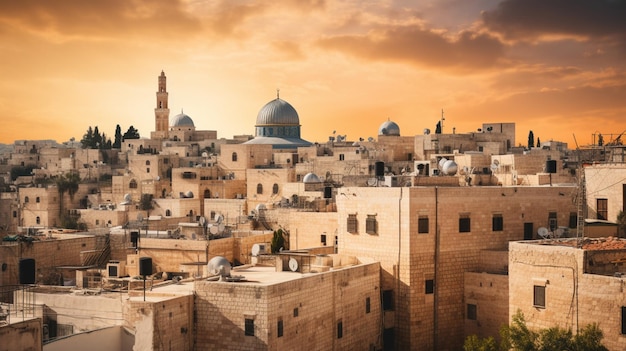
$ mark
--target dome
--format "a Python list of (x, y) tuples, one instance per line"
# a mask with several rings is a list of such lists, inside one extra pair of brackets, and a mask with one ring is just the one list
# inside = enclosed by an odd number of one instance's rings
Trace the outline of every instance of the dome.
[(400, 136), (400, 129), (398, 125), (394, 122), (390, 120), (389, 120), (385, 122), (379, 127), (378, 133), (379, 137), (381, 135), (396, 136)]
[(187, 115), (181, 112), (181, 113), (173, 117), (171, 123), (171, 127), (195, 127), (195, 126), (192, 119)]
[(257, 126), (270, 125), (292, 125), (299, 126), (299, 118), (298, 114), (291, 104), (279, 98), (274, 99), (261, 108), (257, 116), (256, 124)]
[(303, 179), (303, 183), (308, 184), (321, 183), (321, 182), (320, 178), (315, 174), (313, 173), (309, 173), (305, 175)]

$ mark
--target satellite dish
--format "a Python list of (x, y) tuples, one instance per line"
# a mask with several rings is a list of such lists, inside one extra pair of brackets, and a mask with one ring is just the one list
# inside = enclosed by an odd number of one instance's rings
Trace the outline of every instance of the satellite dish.
[(218, 233), (218, 226), (212, 225), (209, 224), (208, 229), (209, 229), (209, 233), (213, 235), (217, 235)]
[(209, 261), (207, 265), (208, 272), (212, 275), (219, 275), (225, 277), (230, 276), (230, 272), (231, 266), (229, 261), (225, 258), (221, 256), (216, 256)]
[(265, 254), (265, 244), (253, 244), (251, 251), (252, 256), (258, 256), (262, 254)]
[(544, 239), (548, 239), (549, 237), (549, 230), (545, 227), (540, 227), (537, 232), (538, 236), (539, 236)]
[(500, 165), (500, 161), (498, 159), (494, 159), (493, 162), (494, 165), (498, 166)]
[(208, 157), (208, 153), (207, 152), (203, 152), (202, 155), (203, 158), (207, 158)]
[(219, 214), (215, 216), (215, 220), (218, 224), (223, 222), (224, 217), (220, 214)]
[(369, 178), (367, 181), (367, 185), (370, 186), (375, 186), (377, 182), (377, 179), (375, 178)]
[(120, 203), (120, 205), (127, 205), (132, 203), (132, 199), (131, 194), (126, 193), (124, 196), (123, 202)]
[(499, 165), (494, 163), (493, 162), (490, 166), (491, 171), (494, 172), (499, 168)]
[(218, 233), (222, 233), (225, 229), (225, 225), (223, 223), (219, 223), (217, 227), (218, 229)]
[(554, 237), (557, 238), (561, 238), (565, 231), (563, 228), (558, 228), (554, 233)]
[(160, 181), (161, 177), (160, 179), (160, 176), (156, 176), (155, 180), (158, 181)]
[(193, 192), (192, 191), (188, 191), (184, 194), (185, 198), (193, 198), (194, 196)]
[(289, 259), (289, 267), (292, 272), (296, 272), (298, 269), (298, 261), (294, 258), (293, 257)]

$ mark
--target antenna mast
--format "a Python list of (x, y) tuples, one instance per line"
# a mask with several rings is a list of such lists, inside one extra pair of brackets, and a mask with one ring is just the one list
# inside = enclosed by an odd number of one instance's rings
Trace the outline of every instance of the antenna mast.
[(584, 236), (585, 219), (586, 199), (586, 192), (584, 168), (582, 165), (581, 154), (575, 135), (573, 135), (576, 146), (578, 162), (577, 171), (578, 185), (577, 198), (577, 241), (578, 247), (581, 247)]

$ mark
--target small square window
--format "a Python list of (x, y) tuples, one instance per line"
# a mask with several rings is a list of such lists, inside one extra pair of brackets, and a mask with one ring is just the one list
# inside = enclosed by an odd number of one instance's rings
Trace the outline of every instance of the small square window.
[(432, 279), (427, 279), (429, 280), (425, 280), (425, 294), (433, 294), (434, 292), (434, 280)]
[(533, 306), (536, 307), (541, 308), (545, 308), (546, 306), (546, 301), (545, 296), (546, 286), (534, 285), (533, 302)]
[(477, 320), (477, 306), (474, 304), (467, 304), (467, 319), (470, 320)]
[(418, 233), (422, 234), (427, 233), (429, 233), (429, 221), (428, 216), (419, 216), (418, 221)]
[(245, 318), (245, 336), (254, 336), (254, 319)]

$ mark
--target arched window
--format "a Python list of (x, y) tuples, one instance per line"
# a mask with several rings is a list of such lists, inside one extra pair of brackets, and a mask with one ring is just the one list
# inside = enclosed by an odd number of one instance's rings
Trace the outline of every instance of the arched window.
[(263, 192), (263, 185), (259, 183), (257, 186), (257, 194), (262, 194)]
[(193, 219), (194, 215), (193, 210), (191, 210), (190, 209), (189, 214), (190, 219)]
[(205, 189), (204, 194), (204, 198), (209, 198), (211, 197), (211, 193), (209, 189)]
[(145, 165), (150, 165), (150, 161), (148, 160), (146, 160)]
[(279, 188), (278, 184), (274, 183), (276, 184), (273, 184), (273, 186), (272, 193), (274, 194), (278, 194)]
[(36, 197), (36, 203), (40, 203), (40, 197)]
[(138, 188), (137, 187), (137, 183), (136, 180), (132, 179), (129, 184), (129, 188), (134, 189)]
[(24, 201), (26, 203), (30, 202), (29, 201), (29, 197), (27, 196), (25, 196)]
[(39, 216), (37, 216), (36, 219), (36, 224), (40, 224), (41, 221)]
[(237, 154), (238, 153), (234, 152), (232, 154), (232, 161), (235, 162), (237, 161)]
[(168, 208), (165, 212), (166, 217), (167, 217), (171, 216), (171, 210), (169, 209)]

